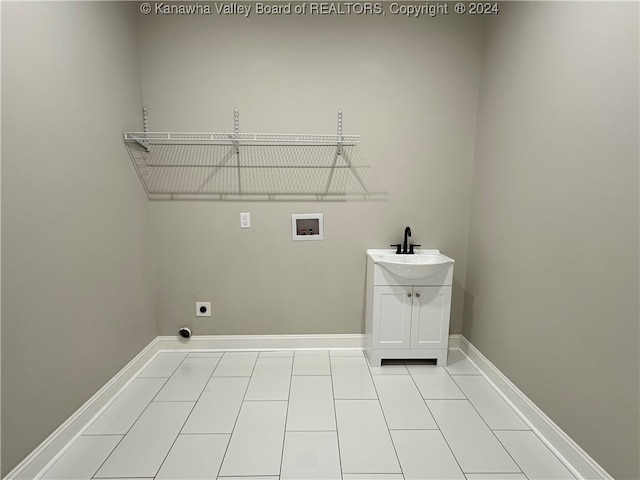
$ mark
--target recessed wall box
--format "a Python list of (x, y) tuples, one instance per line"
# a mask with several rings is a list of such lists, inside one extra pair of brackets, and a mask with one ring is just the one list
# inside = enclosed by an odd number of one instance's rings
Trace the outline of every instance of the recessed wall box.
[(324, 240), (323, 214), (319, 213), (315, 214), (292, 214), (292, 233), (293, 241), (303, 241)]

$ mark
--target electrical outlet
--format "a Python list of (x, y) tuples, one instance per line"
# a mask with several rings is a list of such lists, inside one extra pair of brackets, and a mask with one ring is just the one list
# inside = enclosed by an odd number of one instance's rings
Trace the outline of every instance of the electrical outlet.
[(251, 227), (250, 222), (250, 213), (246, 212), (244, 213), (240, 213), (240, 227), (243, 228), (249, 228)]
[(211, 302), (196, 302), (196, 317), (211, 317)]

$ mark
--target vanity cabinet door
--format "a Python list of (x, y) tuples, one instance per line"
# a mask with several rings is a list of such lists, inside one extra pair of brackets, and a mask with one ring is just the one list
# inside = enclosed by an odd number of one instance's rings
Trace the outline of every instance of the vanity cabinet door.
[(442, 349), (448, 346), (449, 323), (451, 296), (451, 286), (438, 286), (434, 287), (413, 287), (413, 303), (411, 313), (411, 348), (420, 349)]
[(373, 294), (373, 326), (372, 330), (374, 348), (398, 349), (409, 348), (411, 340), (411, 330), (413, 290), (411, 286), (375, 286)]

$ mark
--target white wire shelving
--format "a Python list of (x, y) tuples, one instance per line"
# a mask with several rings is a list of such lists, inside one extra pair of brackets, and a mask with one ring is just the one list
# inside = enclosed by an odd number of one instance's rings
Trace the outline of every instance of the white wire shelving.
[(220, 145), (297, 145), (307, 145), (311, 146), (318, 145), (354, 145), (360, 143), (360, 135), (329, 135), (307, 134), (283, 134), (261, 133), (193, 133), (161, 132), (125, 132), (125, 141), (135, 141), (145, 148), (150, 144)]
[(342, 113), (338, 111), (338, 131), (337, 135), (256, 133), (239, 133), (239, 111), (234, 114), (234, 133), (205, 133), (149, 132), (146, 108), (144, 114), (145, 132), (124, 132), (124, 141), (148, 197), (152, 200), (202, 199), (207, 200), (261, 199), (276, 200), (300, 199), (319, 200), (375, 199), (387, 194), (359, 149), (360, 135), (342, 135)]

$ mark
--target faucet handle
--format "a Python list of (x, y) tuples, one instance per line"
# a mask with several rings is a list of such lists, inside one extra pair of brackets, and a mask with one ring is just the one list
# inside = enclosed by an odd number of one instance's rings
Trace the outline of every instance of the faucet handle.
[(393, 244), (389, 245), (392, 247), (396, 247), (396, 254), (401, 254), (401, 252), (402, 244), (398, 243), (399, 244)]
[(422, 245), (418, 244), (410, 244), (409, 249), (409, 254), (414, 254), (414, 247), (419, 247)]

